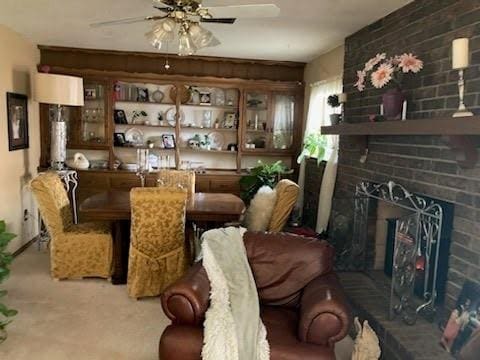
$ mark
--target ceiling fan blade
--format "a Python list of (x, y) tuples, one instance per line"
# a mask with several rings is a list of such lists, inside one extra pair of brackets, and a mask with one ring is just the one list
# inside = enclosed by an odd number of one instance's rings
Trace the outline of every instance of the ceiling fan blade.
[(201, 18), (200, 22), (209, 23), (228, 24), (234, 24), (236, 20), (236, 18)]
[(145, 16), (143, 17), (137, 17), (127, 18), (109, 21), (93, 23), (89, 26), (95, 28), (98, 27), (116, 25), (130, 24), (140, 22), (147, 21), (158, 20), (163, 18), (163, 16)]
[(213, 18), (258, 18), (277, 17), (280, 13), (280, 9), (277, 5), (273, 4), (256, 4), (254, 5), (223, 6), (215, 7), (206, 7)]

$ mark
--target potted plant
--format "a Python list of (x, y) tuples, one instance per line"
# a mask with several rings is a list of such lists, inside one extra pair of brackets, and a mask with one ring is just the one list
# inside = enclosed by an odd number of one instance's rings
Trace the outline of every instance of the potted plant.
[(305, 137), (303, 145), (303, 149), (297, 159), (297, 163), (299, 164), (306, 158), (316, 158), (319, 165), (322, 160), (325, 153), (326, 141), (326, 137), (319, 132), (309, 134)]
[(405, 96), (402, 90), (402, 83), (404, 75), (411, 73), (418, 73), (423, 67), (423, 62), (411, 53), (406, 53), (388, 58), (386, 53), (381, 53), (369, 60), (365, 65), (363, 70), (357, 71), (357, 81), (354, 86), (360, 91), (364, 91), (367, 76), (370, 72), (370, 81), (373, 86), (378, 89), (382, 88), (392, 81), (394, 83), (394, 87), (390, 89), (383, 95), (382, 100), (385, 118), (399, 119), (400, 117)]
[[(141, 110), (142, 111), (133, 111), (132, 120), (132, 124), (137, 124), (137, 123), (137, 119), (142, 118), (144, 118), (148, 116), (148, 115), (145, 111)], [(139, 125), (144, 124), (145, 120), (142, 121), (138, 123)]]
[(340, 122), (341, 116), (341, 114), (335, 112), (336, 108), (340, 107), (340, 104), (338, 95), (334, 94), (335, 95), (330, 95), (327, 100), (328, 105), (333, 108), (334, 112), (333, 114), (330, 114), (330, 118), (331, 122), (332, 125), (336, 125)]
[[(8, 276), (10, 272), (9, 267), (14, 257), (9, 253), (5, 251), (8, 244), (16, 235), (6, 232), (6, 223), (2, 220), (0, 223), (0, 283), (2, 283)], [(6, 340), (7, 336), (6, 327), (12, 320), (10, 318), (16, 315), (18, 311), (8, 308), (7, 306), (0, 302), (0, 343)], [(0, 290), (0, 300), (7, 295), (7, 290)]]
[(248, 175), (242, 176), (240, 180), (241, 198), (248, 204), (260, 188), (265, 185), (269, 186), (273, 189), (281, 177), (281, 176), (288, 173), (286, 166), (280, 160), (271, 164), (266, 164), (261, 161), (258, 161), (258, 166), (251, 169)]

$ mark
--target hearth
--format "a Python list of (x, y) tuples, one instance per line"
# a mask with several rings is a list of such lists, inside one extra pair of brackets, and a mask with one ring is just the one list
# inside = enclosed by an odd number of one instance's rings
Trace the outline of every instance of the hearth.
[(364, 271), (382, 271), (391, 278), (389, 306), (389, 318), (399, 316), (408, 324), (415, 324), (419, 312), (432, 320), (437, 307), (443, 303), (447, 277), (449, 252), (454, 208), (453, 204), (426, 196), (412, 193), (400, 185), (391, 181), (380, 184), (365, 182), (358, 184), (356, 191), (354, 213), (353, 240), (349, 258), (352, 263), (362, 266)]

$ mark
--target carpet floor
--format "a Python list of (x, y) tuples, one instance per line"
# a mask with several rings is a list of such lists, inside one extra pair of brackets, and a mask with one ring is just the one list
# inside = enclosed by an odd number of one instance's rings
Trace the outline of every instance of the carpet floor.
[[(129, 298), (126, 292), (126, 286), (113, 286), (107, 280), (94, 279), (54, 281), (49, 276), (49, 257), (47, 251), (38, 251), (36, 246), (32, 246), (14, 260), (11, 276), (2, 287), (10, 292), (3, 302), (19, 311), (13, 322), (8, 326), (8, 339), (0, 345), (0, 359), (11, 360), (148, 360), (158, 359), (158, 339), (169, 321), (164, 315), (158, 298), (143, 299), (138, 301)], [(342, 360), (350, 359), (352, 340), (347, 338), (336, 345), (336, 358)]]

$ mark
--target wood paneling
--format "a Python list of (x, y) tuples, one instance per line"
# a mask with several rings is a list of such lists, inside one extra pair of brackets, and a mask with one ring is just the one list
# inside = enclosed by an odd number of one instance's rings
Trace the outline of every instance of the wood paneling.
[(302, 82), (305, 65), (304, 63), (241, 59), (193, 56), (185, 57), (180, 57), (176, 55), (167, 55), (171, 67), (168, 71), (164, 67), (166, 54), (83, 49), (45, 46), (40, 45), (41, 59), (41, 65), (46, 65), (54, 67), (84, 70), (86, 69), (113, 72), (122, 72), (143, 74), (147, 73), (154, 74), (168, 75), (172, 74), (185, 76), (208, 77), (235, 79), (264, 80)]

